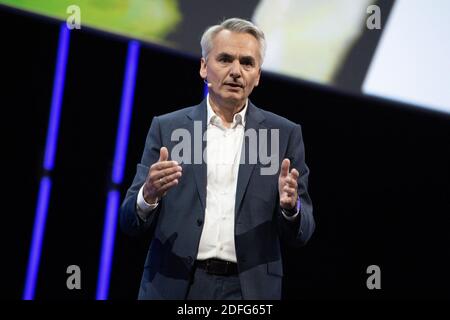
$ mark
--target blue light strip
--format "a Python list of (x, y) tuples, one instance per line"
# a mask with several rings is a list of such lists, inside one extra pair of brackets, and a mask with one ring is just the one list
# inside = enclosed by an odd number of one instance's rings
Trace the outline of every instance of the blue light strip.
[[(112, 175), (111, 179), (116, 189), (122, 182), (125, 165), (130, 122), (132, 111), (134, 92), (140, 45), (139, 42), (133, 40), (129, 42), (126, 64), (124, 83), (119, 121)], [(101, 257), (99, 269), (96, 298), (98, 300), (106, 300), (108, 296), (111, 268), (113, 256), (115, 236), (120, 195), (119, 191), (113, 189), (108, 192), (102, 244)]]
[(63, 95), (70, 36), (70, 31), (66, 26), (65, 22), (61, 24), (59, 36), (59, 42), (54, 80), (50, 114), (47, 135), (43, 167), (46, 172), (41, 179), (33, 229), (31, 245), (27, 268), (24, 292), (23, 297), (24, 300), (33, 300), (34, 298), (42, 247), (51, 188), (51, 179), (49, 175), (54, 166), (57, 139)]
[(204, 98), (207, 96), (208, 92), (208, 88), (207, 84), (204, 84), (203, 93)]
[(47, 215), (49, 198), (51, 190), (51, 179), (47, 176), (45, 176), (41, 179), (39, 192), (35, 219), (33, 229), (31, 248), (28, 262), (26, 280), (25, 288), (23, 296), (23, 300), (33, 300), (34, 298), (36, 282), (39, 269), (39, 265), (42, 245), (45, 228), (46, 217)]
[(112, 183), (119, 184), (122, 182), (125, 165), (128, 140), (129, 127), (131, 114), (133, 103), (136, 73), (138, 63), (139, 51), (139, 42), (135, 41), (130, 41), (128, 48), (125, 76), (121, 104), (121, 109), (119, 119), (119, 123), (113, 167), (112, 179)]
[(59, 43), (58, 47), (57, 62), (53, 88), (49, 125), (47, 135), (44, 164), (44, 169), (49, 171), (53, 169), (54, 165), (56, 149), (57, 137), (58, 135), (61, 109), (64, 87), (68, 52), (69, 50), (70, 31), (67, 27), (65, 21), (60, 28)]
[(102, 246), (100, 267), (98, 277), (96, 300), (105, 300), (108, 298), (110, 275), (113, 256), (115, 234), (116, 228), (120, 194), (116, 189), (108, 192), (107, 198), (106, 217), (102, 242)]

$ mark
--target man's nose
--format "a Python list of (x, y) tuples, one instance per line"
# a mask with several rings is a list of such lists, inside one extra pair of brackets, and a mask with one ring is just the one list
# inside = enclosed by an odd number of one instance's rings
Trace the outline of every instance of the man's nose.
[(241, 68), (240, 64), (238, 60), (234, 60), (232, 64), (231, 63), (230, 76), (235, 79), (241, 77)]

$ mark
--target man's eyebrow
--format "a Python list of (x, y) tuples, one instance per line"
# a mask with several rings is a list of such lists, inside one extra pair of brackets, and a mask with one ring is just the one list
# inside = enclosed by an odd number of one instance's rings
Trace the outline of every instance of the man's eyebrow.
[(250, 62), (255, 63), (256, 60), (255, 59), (253, 56), (242, 56), (240, 60), (242, 61), (246, 61)]
[(233, 59), (236, 57), (232, 55), (224, 52), (222, 52), (218, 54), (217, 57), (218, 58), (229, 58)]
[[(227, 59), (234, 60), (236, 57), (233, 55), (232, 55), (228, 53), (222, 52), (217, 55), (217, 59), (225, 58)], [(247, 56), (243, 56), (238, 60), (243, 61), (254, 63), (256, 63), (256, 59), (252, 56), (248, 55)]]

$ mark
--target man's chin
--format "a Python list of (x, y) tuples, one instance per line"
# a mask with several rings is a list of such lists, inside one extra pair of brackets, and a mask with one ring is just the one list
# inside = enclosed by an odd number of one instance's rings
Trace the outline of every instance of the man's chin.
[(243, 105), (245, 101), (245, 98), (236, 98), (230, 97), (225, 99), (224, 98), (225, 103), (230, 106), (236, 107), (239, 106), (239, 107)]
[(245, 100), (246, 98), (242, 93), (234, 92), (227, 92), (222, 95), (223, 100), (231, 102), (236, 102), (234, 103), (240, 102)]
[(236, 105), (245, 102), (246, 98), (246, 96), (241, 93), (227, 92), (222, 92), (216, 97), (219, 99), (224, 103), (228, 105)]

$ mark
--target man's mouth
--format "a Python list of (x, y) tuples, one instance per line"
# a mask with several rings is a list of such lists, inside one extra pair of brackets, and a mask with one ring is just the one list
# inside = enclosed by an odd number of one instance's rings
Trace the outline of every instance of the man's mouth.
[(238, 83), (225, 83), (225, 85), (235, 88), (243, 88), (243, 85)]

